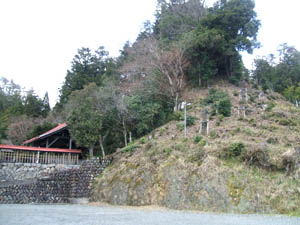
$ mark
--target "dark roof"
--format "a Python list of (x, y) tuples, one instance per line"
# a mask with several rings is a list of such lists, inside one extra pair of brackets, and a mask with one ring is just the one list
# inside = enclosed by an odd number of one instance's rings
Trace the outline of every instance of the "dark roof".
[(39, 139), (45, 138), (46, 137), (50, 135), (66, 128), (67, 126), (67, 124), (65, 123), (61, 123), (63, 124), (60, 124), (52, 129), (40, 135), (25, 141), (25, 142), (22, 143), (25, 145), (31, 143)]
[(82, 151), (77, 149), (69, 149), (51, 148), (33, 147), (24, 146), (6, 145), (0, 145), (0, 149), (20, 150), (31, 151), (51, 152), (69, 153), (75, 153), (79, 154), (83, 152)]

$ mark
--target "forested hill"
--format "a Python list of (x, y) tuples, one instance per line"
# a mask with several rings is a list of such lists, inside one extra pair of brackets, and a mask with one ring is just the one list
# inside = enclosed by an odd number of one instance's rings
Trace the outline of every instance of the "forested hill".
[[(25, 140), (54, 126), (60, 122), (67, 122), (71, 134), (76, 143), (84, 149), (86, 158), (89, 154), (103, 155), (112, 153), (133, 141), (151, 132), (158, 127), (174, 119), (181, 103), (186, 100), (184, 94), (195, 87), (200, 90), (206, 90), (217, 82), (223, 80), (238, 86), (245, 79), (251, 86), (262, 89), (266, 92), (270, 90), (283, 94), (286, 98), (294, 103), (300, 98), (300, 91), (298, 87), (300, 66), (299, 51), (287, 45), (281, 45), (280, 59), (276, 61), (273, 57), (258, 59), (254, 62), (256, 66), (255, 71), (249, 71), (244, 67), (240, 52), (245, 51), (250, 53), (260, 45), (256, 38), (261, 23), (256, 16), (254, 0), (218, 0), (213, 7), (206, 7), (203, 0), (158, 0), (155, 15), (155, 21), (151, 24), (148, 20), (134, 43), (126, 42), (118, 58), (112, 58), (102, 45), (95, 51), (82, 47), (74, 57), (70, 68), (66, 73), (65, 81), (60, 89), (60, 97), (55, 107), (50, 112), (47, 95), (43, 101), (33, 94), (29, 95), (23, 94), (16, 89), (12, 92), (7, 88), (11, 85), (6, 82), (1, 82), (0, 97), (0, 142), (19, 144)], [(18, 100), (14, 102), (15, 95)]]

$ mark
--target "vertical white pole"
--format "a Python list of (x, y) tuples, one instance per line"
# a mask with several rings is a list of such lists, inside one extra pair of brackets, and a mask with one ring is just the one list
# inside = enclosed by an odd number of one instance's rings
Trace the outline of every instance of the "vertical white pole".
[(186, 102), (184, 102), (184, 135), (185, 139), (187, 135), (187, 130), (186, 129), (187, 123), (186, 118), (187, 120), (187, 116), (186, 113), (187, 115), (186, 110)]

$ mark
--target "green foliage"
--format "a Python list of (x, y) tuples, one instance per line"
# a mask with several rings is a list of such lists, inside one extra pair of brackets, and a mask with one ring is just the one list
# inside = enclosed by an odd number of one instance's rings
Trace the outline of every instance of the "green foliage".
[(244, 133), (249, 136), (255, 137), (257, 135), (255, 131), (252, 129), (248, 127), (247, 126), (244, 130)]
[(63, 85), (60, 91), (60, 97), (59, 102), (55, 108), (61, 110), (63, 105), (66, 104), (72, 92), (76, 90), (80, 90), (90, 83), (96, 83), (97, 87), (103, 85), (105, 78), (114, 74), (115, 72), (115, 67), (114, 63), (112, 59), (108, 57), (108, 52), (104, 50), (104, 46), (100, 46), (93, 54), (89, 48), (83, 48), (79, 49), (77, 53), (74, 57), (72, 63), (71, 69), (67, 71), (67, 74)]
[(217, 137), (217, 133), (215, 131), (211, 131), (209, 134), (209, 135), (211, 139), (215, 139)]
[(276, 105), (277, 104), (273, 101), (272, 101), (267, 104), (267, 108), (264, 110), (267, 112), (271, 112), (272, 110)]
[(202, 105), (211, 105), (212, 110), (211, 115), (216, 115), (217, 111), (220, 115), (227, 117), (231, 116), (231, 105), (232, 107), (231, 101), (229, 95), (225, 92), (217, 90), (213, 88), (211, 89), (210, 89), (208, 97), (202, 100)]
[(268, 138), (267, 141), (268, 144), (278, 144), (279, 142), (277, 138), (276, 138), (270, 137), (272, 138)]
[(203, 147), (207, 144), (206, 140), (202, 139), (199, 144), (199, 145)]
[(179, 122), (175, 124), (177, 125), (176, 126), (177, 130), (182, 131), (183, 131), (184, 127), (184, 123), (180, 122)]
[(290, 119), (280, 119), (279, 122), (280, 125), (285, 126), (296, 126), (296, 123)]
[(300, 81), (299, 72), (300, 74), (300, 53), (294, 47), (288, 46), (286, 43), (279, 46), (279, 63), (275, 63), (275, 58), (273, 54), (268, 57), (266, 57), (254, 60), (255, 69), (252, 74), (253, 79), (256, 80), (257, 84), (262, 86), (265, 91), (268, 89), (278, 92), (282, 94), (289, 100), (294, 103), (297, 100), (299, 100), (300, 89), (297, 89), (299, 85), (297, 85)]
[(187, 114), (186, 123), (187, 127), (191, 126), (195, 124), (196, 117), (188, 115)]
[(90, 156), (93, 156), (93, 148), (98, 140), (101, 133), (102, 120), (101, 116), (97, 110), (96, 111), (91, 102), (87, 98), (87, 100), (77, 107), (72, 110), (67, 120), (68, 127), (72, 137), (78, 146), (87, 147), (90, 149)]
[(197, 134), (194, 138), (194, 143), (197, 144), (203, 139), (203, 137), (198, 135)]
[(141, 144), (145, 144), (147, 141), (148, 140), (144, 137), (142, 137), (141, 139), (140, 137), (139, 143)]
[(122, 147), (122, 151), (121, 149), (122, 153), (129, 152), (133, 152), (137, 147), (138, 149), (138, 145), (135, 143), (133, 143), (129, 145), (123, 148)]
[(246, 148), (244, 144), (240, 142), (236, 143), (232, 143), (229, 147), (229, 153), (231, 157), (237, 157), (241, 155), (243, 151), (245, 151)]
[(184, 112), (182, 111), (177, 111), (173, 113), (170, 115), (170, 120), (180, 121), (184, 119)]
[(57, 124), (53, 124), (46, 121), (42, 122), (44, 123), (34, 126), (30, 133), (28, 134), (26, 138), (29, 139), (30, 139), (37, 136), (42, 134), (48, 131), (57, 126)]

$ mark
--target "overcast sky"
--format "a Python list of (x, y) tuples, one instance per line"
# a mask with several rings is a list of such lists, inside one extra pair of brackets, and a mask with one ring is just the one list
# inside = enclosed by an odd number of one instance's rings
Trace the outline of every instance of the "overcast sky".
[[(119, 51), (127, 40), (133, 42), (142, 27), (143, 22), (149, 19), (153, 21), (156, 4), (156, 0), (0, 0), (0, 76), (12, 79), (27, 90), (32, 88), (43, 98), (45, 91), (49, 92), (50, 101), (52, 108), (58, 97), (58, 90), (61, 86), (67, 71), (71, 66), (71, 62), (78, 49), (82, 47), (88, 47), (94, 50), (103, 45), (111, 56), (118, 56)], [(246, 67), (251, 68), (252, 59), (257, 55), (267, 55), (275, 52), (279, 44), (286, 42), (300, 50), (300, 41), (298, 27), (300, 19), (300, 0), (256, 0), (256, 10), (262, 26), (259, 32), (258, 38), (262, 45), (261, 49), (255, 51), (252, 56), (243, 55)], [(215, 1), (207, 0), (208, 5)]]

